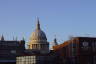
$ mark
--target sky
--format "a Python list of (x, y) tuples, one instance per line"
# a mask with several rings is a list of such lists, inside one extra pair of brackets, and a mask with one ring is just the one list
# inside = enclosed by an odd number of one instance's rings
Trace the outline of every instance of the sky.
[(62, 43), (67, 40), (71, 37), (85, 36), (92, 37), (96, 37), (96, 0), (0, 0), (0, 37), (3, 34), (5, 38), (5, 40), (12, 40), (14, 36), (14, 38), (18, 37), (18, 40), (21, 40), (24, 36), (27, 43), (28, 42), (31, 34), (34, 30), (36, 26), (36, 17), (39, 17), (41, 26), (41, 28), (46, 34), (47, 38), (49, 42), (52, 42), (55, 37), (56, 37), (58, 42), (61, 43)]

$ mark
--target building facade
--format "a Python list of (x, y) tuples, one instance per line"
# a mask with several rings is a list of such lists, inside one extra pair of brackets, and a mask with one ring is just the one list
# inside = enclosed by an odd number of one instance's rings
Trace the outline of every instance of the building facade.
[[(40, 55), (36, 55), (26, 56), (21, 56), (17, 57), (16, 64), (54, 64), (53, 58), (54, 59), (56, 58), (54, 57), (49, 54), (45, 55), (44, 54), (42, 55), (41, 53)], [(55, 64), (56, 64), (56, 63), (55, 62)]]
[(73, 38), (67, 41), (60, 45), (55, 46), (53, 47), (55, 51), (56, 51), (59, 56), (60, 54), (60, 58), (61, 60), (59, 61), (63, 63), (61, 64), (96, 64), (96, 38), (92, 37), (73, 37)]
[(2, 35), (0, 42), (0, 64), (15, 64), (16, 62), (16, 56), (18, 56), (22, 55), (23, 52), (24, 54), (25, 46), (25, 41), (24, 40), (18, 41), (14, 40), (12, 41), (8, 41), (4, 40), (4, 37)]

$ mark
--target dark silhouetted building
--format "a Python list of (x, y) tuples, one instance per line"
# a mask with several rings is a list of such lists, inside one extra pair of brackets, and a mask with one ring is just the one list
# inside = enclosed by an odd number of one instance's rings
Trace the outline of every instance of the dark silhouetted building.
[(0, 42), (0, 64), (15, 64), (16, 62), (16, 56), (18, 56), (22, 55), (23, 52), (24, 54), (25, 46), (25, 41), (24, 40), (18, 41), (15, 40), (9, 41), (4, 40), (4, 37), (2, 35)]
[(69, 40), (65, 42), (64, 43), (53, 47), (55, 51), (59, 56), (59, 60), (60, 58), (59, 62), (62, 62), (62, 64), (96, 64), (96, 38), (94, 37), (74, 37)]

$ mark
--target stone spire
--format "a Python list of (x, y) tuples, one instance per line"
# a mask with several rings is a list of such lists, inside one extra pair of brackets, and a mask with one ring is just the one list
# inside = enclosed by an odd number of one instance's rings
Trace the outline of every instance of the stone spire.
[(2, 41), (4, 41), (4, 37), (2, 33), (1, 40)]
[(54, 44), (57, 45), (58, 45), (56, 37), (54, 40)]
[(40, 30), (40, 27), (39, 18), (37, 18), (37, 22), (36, 29), (39, 30)]
[(54, 45), (58, 45), (56, 37), (56, 34), (54, 40)]

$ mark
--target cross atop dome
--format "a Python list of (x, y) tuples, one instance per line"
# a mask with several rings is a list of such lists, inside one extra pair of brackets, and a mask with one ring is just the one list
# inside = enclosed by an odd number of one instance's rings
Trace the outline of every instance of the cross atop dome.
[(37, 22), (36, 29), (39, 30), (40, 30), (40, 24), (38, 16), (37, 18)]

